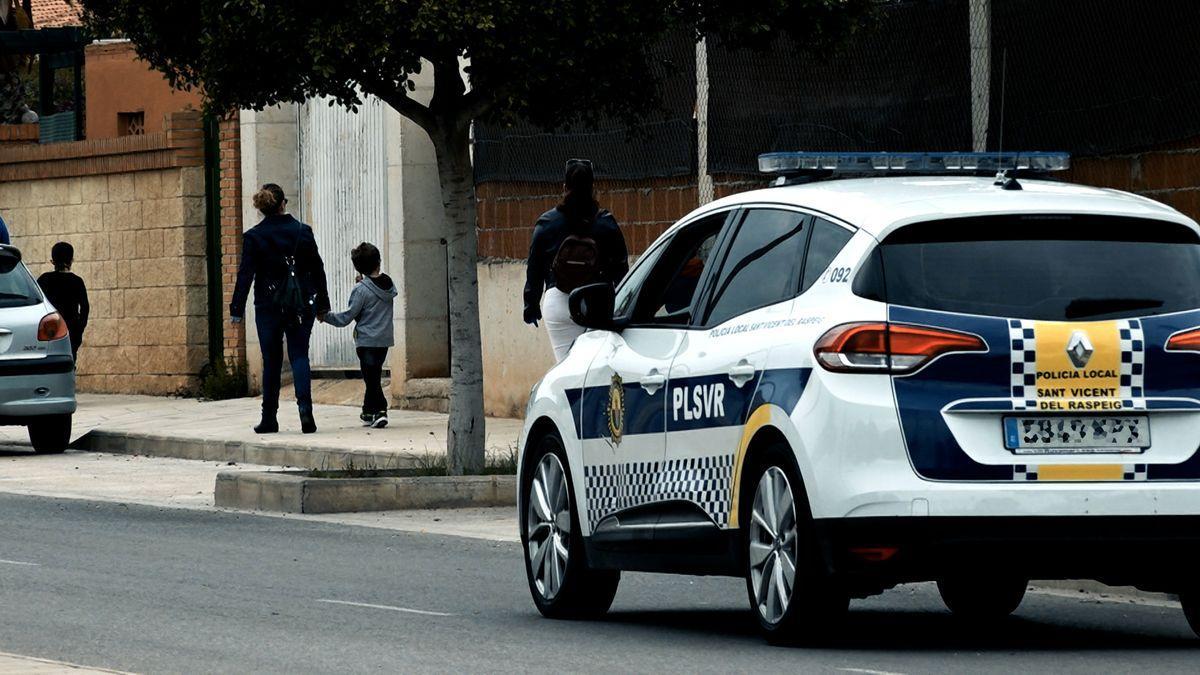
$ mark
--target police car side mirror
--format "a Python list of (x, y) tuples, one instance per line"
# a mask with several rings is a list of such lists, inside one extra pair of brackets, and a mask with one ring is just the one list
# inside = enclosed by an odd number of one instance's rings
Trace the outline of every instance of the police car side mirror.
[(587, 328), (603, 330), (621, 330), (613, 316), (615, 299), (615, 292), (612, 285), (608, 283), (597, 283), (580, 287), (571, 292), (568, 301), (569, 310), (572, 320), (579, 325)]

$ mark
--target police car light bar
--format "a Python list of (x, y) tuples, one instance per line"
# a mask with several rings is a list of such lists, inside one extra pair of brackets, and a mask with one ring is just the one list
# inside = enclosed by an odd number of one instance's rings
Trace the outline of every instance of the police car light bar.
[(996, 173), (1013, 170), (1038, 173), (1065, 170), (1070, 168), (1070, 154), (1065, 152), (1014, 152), (994, 153), (972, 152), (933, 153), (803, 152), (776, 152), (759, 155), (758, 160), (760, 172), (779, 175), (826, 172), (854, 174), (893, 173), (935, 174), (964, 172), (979, 173)]

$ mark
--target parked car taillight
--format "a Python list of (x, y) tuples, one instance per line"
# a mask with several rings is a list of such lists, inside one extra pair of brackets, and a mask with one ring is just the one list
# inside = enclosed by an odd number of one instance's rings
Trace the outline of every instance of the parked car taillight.
[(1167, 351), (1185, 351), (1200, 352), (1200, 327), (1188, 330), (1182, 331), (1171, 336), (1168, 340), (1165, 347)]
[(59, 313), (52, 313), (43, 317), (39, 324), (37, 338), (40, 341), (52, 341), (62, 339), (68, 337), (68, 329), (65, 321)]
[(840, 324), (827, 332), (815, 343), (814, 354), (817, 361), (825, 369), (836, 372), (885, 373), (901, 374), (913, 372), (939, 356), (954, 352), (987, 352), (986, 343), (978, 336), (942, 329), (882, 322)]

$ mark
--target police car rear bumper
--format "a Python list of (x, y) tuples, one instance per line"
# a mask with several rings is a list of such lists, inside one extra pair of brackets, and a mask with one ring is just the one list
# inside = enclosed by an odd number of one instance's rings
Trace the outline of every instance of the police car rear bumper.
[(1003, 576), (1030, 579), (1093, 579), (1114, 585), (1132, 585), (1149, 591), (1174, 592), (1199, 582), (1194, 571), (1200, 555), (1200, 516), (1045, 516), (1037, 517), (924, 517), (823, 519), (814, 522), (827, 564), (855, 595), (869, 595), (896, 584), (964, 574), (986, 580)]

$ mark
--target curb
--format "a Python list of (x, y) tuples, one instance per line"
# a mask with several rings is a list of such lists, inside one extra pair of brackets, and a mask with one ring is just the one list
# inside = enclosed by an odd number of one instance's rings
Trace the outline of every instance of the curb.
[(237, 509), (309, 514), (421, 509), (516, 506), (516, 476), (439, 476), (352, 478), (314, 478), (297, 473), (273, 472), (220, 472), (216, 478), (215, 506)]
[(343, 469), (352, 466), (376, 466), (381, 463), (387, 468), (403, 469), (416, 467), (416, 458), (393, 453), (384, 453), (362, 450), (348, 450), (343, 447), (299, 446), (235, 441), (188, 439), (143, 433), (94, 430), (87, 433), (72, 444), (73, 448), (84, 451), (114, 454), (135, 455), (270, 466), (285, 466), (312, 469)]
[(1144, 591), (1131, 586), (1110, 586), (1093, 580), (1035, 580), (1030, 583), (1030, 588), (1036, 592), (1048, 592), (1052, 594), (1061, 595), (1076, 593), (1082, 596), (1092, 595), (1107, 599), (1156, 604), (1161, 605), (1178, 602), (1178, 596), (1172, 594)]

